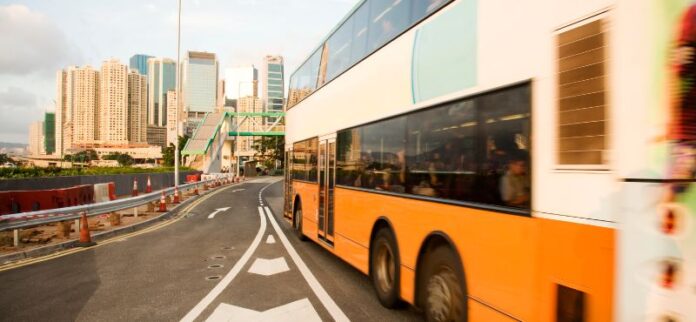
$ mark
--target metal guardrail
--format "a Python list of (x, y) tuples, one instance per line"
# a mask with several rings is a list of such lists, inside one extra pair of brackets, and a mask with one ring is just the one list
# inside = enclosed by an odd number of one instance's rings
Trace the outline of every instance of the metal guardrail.
[[(79, 219), (82, 213), (85, 213), (88, 217), (93, 216), (106, 214), (117, 211), (133, 208), (151, 202), (156, 201), (160, 199), (163, 191), (166, 196), (174, 194), (175, 187), (171, 187), (157, 191), (132, 197), (105, 202), (76, 206), (12, 214), (0, 216), (0, 231), (29, 228), (56, 222)], [(211, 183), (225, 178), (215, 178), (204, 181), (200, 181), (178, 186), (180, 191), (191, 189), (207, 183)]]

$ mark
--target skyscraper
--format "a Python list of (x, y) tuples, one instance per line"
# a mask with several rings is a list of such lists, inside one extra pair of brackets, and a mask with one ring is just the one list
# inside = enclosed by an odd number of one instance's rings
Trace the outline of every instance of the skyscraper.
[(148, 112), (148, 125), (164, 127), (167, 122), (166, 92), (170, 90), (175, 90), (176, 84), (176, 64), (173, 60), (166, 58), (150, 58), (148, 61), (148, 102), (147, 106)]
[(64, 133), (63, 140), (64, 140), (63, 147), (64, 151), (71, 148), (76, 144), (92, 144), (99, 139), (99, 125), (100, 79), (99, 72), (90, 66), (82, 67), (71, 67), (65, 72), (67, 73), (65, 90), (66, 94), (66, 116), (63, 120)]
[(128, 140), (130, 143), (137, 144), (147, 143), (146, 137), (147, 133), (147, 81), (146, 77), (140, 74), (136, 70), (131, 70), (128, 75)]
[(68, 122), (71, 121), (67, 114), (69, 110), (67, 104), (67, 72), (64, 70), (59, 70), (56, 74), (56, 83), (55, 118), (55, 144), (56, 154), (62, 157), (64, 154), (64, 145), (66, 142), (66, 132), (68, 128)]
[(29, 131), (29, 144), (28, 148), (31, 155), (37, 155), (44, 154), (43, 143), (44, 140), (43, 135), (43, 121), (38, 121), (31, 123)]
[(152, 58), (152, 56), (141, 54), (136, 54), (131, 57), (129, 61), (129, 67), (131, 70), (135, 70), (137, 71), (142, 75), (148, 76), (148, 59)]
[(252, 64), (247, 66), (239, 66), (225, 69), (225, 94), (228, 99), (238, 99), (247, 96), (258, 97), (258, 71)]
[(262, 84), (263, 86), (262, 93), (266, 111), (273, 112), (282, 112), (284, 104), (284, 73), (283, 56), (273, 56), (269, 55), (264, 58), (264, 62), (262, 68)]
[(112, 59), (103, 62), (100, 75), (100, 130), (100, 139), (104, 144), (111, 145), (123, 145), (128, 143), (128, 67), (120, 62), (116, 59)]
[(166, 92), (167, 110), (167, 124), (166, 137), (167, 145), (171, 144), (175, 144), (176, 140), (178, 137), (176, 125), (176, 120), (177, 98), (176, 91), (171, 90)]
[(189, 51), (186, 56), (183, 63), (181, 76), (183, 97), (182, 96), (183, 107), (186, 112), (213, 112), (216, 106), (218, 78), (219, 70), (218, 62), (214, 53)]
[(55, 127), (55, 113), (50, 112), (46, 112), (44, 116), (43, 128), (44, 146), (44, 150), (45, 154), (54, 154), (55, 150), (55, 140), (56, 136)]

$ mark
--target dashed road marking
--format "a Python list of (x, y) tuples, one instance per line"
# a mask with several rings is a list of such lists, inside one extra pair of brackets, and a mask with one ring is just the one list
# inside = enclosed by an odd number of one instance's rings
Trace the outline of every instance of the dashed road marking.
[(280, 228), (271, 211), (268, 207), (264, 207), (265, 210), (270, 222), (283, 245), (307, 282), (310, 287), (334, 320), (340, 322), (349, 321), (348, 317), (344, 313), (322, 286), (310, 270), (290, 243), (284, 233)]
[(266, 276), (269, 276), (289, 271), (290, 270), (283, 256), (275, 259), (269, 259), (257, 258), (251, 266), (248, 271), (250, 273)]
[(308, 299), (304, 299), (273, 308), (263, 312), (256, 311), (224, 303), (219, 304), (211, 316), (205, 321), (212, 322), (235, 322), (240, 321), (277, 322), (305, 321), (312, 322), (322, 320)]
[(217, 298), (239, 273), (244, 265), (246, 264), (260, 243), (265, 232), (267, 223), (264, 214), (263, 208), (259, 207), (258, 208), (260, 219), (260, 226), (257, 234), (250, 246), (227, 274), (202, 300), (181, 319), (181, 321), (193, 321)]

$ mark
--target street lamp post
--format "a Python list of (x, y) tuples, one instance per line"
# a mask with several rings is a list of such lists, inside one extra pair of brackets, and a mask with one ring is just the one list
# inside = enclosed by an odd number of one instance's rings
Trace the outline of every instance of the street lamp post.
[(180, 33), (181, 15), (181, 0), (178, 0), (178, 9), (177, 32), (177, 55), (176, 78), (176, 98), (175, 125), (176, 129), (175, 140), (174, 167), (174, 177), (175, 187), (178, 187), (179, 183), (179, 156), (180, 152), (179, 147), (179, 141), (178, 137), (180, 132), (179, 125), (180, 127), (179, 117), (180, 103), (182, 99), (181, 94), (181, 84), (180, 77), (181, 79), (180, 50), (180, 39), (181, 31)]

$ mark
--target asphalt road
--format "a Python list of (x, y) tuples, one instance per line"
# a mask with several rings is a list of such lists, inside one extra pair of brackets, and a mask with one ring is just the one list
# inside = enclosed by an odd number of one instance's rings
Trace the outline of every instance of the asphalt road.
[(93, 248), (37, 263), (0, 272), (0, 321), (239, 321), (259, 320), (274, 321), (322, 321), (341, 320), (364, 321), (417, 321), (423, 318), (410, 307), (392, 311), (384, 308), (377, 302), (369, 278), (311, 242), (300, 242), (292, 233), (290, 225), (282, 216), (282, 182), (275, 178), (267, 177), (225, 189), (211, 196), (161, 228), (144, 233), (114, 240)]

